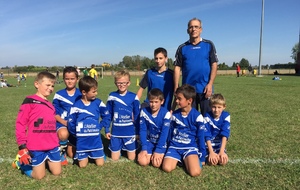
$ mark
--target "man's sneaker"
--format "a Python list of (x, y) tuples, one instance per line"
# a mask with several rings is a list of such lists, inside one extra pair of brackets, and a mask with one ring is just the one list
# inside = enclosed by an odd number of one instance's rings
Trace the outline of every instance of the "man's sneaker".
[(20, 166), (19, 157), (17, 154), (16, 157), (14, 161), (12, 162), (12, 166), (13, 168), (20, 169)]
[(65, 152), (61, 154), (61, 165), (68, 165), (67, 156), (66, 158), (66, 153)]

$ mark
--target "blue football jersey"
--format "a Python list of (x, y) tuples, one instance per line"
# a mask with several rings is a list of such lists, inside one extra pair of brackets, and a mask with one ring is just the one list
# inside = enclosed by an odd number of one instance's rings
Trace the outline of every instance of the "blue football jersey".
[(164, 153), (165, 150), (167, 145), (167, 140), (169, 132), (171, 115), (169, 111), (165, 108), (161, 107), (156, 116), (153, 116), (150, 107), (146, 107), (141, 110), (140, 117), (140, 138), (142, 149), (143, 150), (147, 150), (147, 142), (149, 141), (154, 144), (156, 145), (155, 148), (154, 152), (160, 153)]
[[(81, 100), (76, 101), (72, 107), (71, 106), (70, 114), (68, 118), (68, 130), (77, 138), (77, 142), (76, 151), (79, 152), (85, 152), (104, 149), (103, 148), (102, 142), (100, 134), (102, 127), (109, 127), (110, 123), (110, 115), (108, 110), (106, 106), (100, 99), (96, 98), (96, 99), (92, 101), (86, 106)], [(100, 122), (100, 118), (102, 119)]]
[(169, 146), (178, 149), (198, 148), (199, 152), (202, 154), (201, 159), (201, 161), (205, 161), (206, 151), (205, 145), (204, 134), (205, 127), (203, 121), (203, 116), (194, 108), (192, 108), (188, 115), (184, 116), (181, 113), (181, 109), (176, 110), (172, 115), (171, 119), (171, 123), (170, 140)]
[(198, 44), (194, 45), (188, 41), (184, 43), (179, 46), (176, 52), (175, 58), (174, 65), (181, 67), (182, 71), (182, 84), (189, 84), (195, 87), (197, 93), (203, 93), (205, 87), (208, 83), (210, 79), (211, 66), (213, 62), (218, 62), (218, 60), (216, 52), (215, 47), (212, 41), (204, 39), (202, 39)]
[(230, 135), (230, 114), (224, 110), (218, 119), (214, 119), (213, 114), (211, 111), (206, 113), (204, 118), (204, 122), (206, 129), (204, 134), (205, 138), (205, 142), (206, 141), (210, 140), (212, 145), (213, 150), (218, 154), (221, 147), (222, 137), (226, 137), (228, 139)]
[[(68, 94), (66, 89), (63, 89), (56, 92), (53, 99), (53, 106), (54, 106), (56, 111), (56, 115), (59, 115), (62, 119), (66, 119), (67, 118), (70, 111), (71, 106), (78, 100), (80, 100), (82, 95), (79, 89), (76, 88), (75, 94), (71, 95)], [(57, 127), (63, 126), (62, 125), (62, 124), (58, 122), (56, 122)]]
[[(122, 95), (117, 92), (119, 91), (115, 91), (110, 93), (107, 101), (107, 107), (109, 111), (111, 117), (112, 123), (111, 135), (115, 137), (130, 137), (134, 136), (138, 134), (138, 124), (138, 120), (140, 109), (140, 103), (138, 98), (136, 94), (132, 92), (128, 91), (127, 91), (125, 95)], [(105, 132), (107, 133), (109, 132), (109, 128), (106, 128)]]
[[(148, 70), (147, 71), (144, 76), (139, 85), (144, 89), (147, 88), (147, 95), (151, 89), (156, 88), (160, 89), (163, 92), (165, 101), (164, 102), (162, 106), (168, 109), (169, 110), (171, 110), (171, 106), (173, 97), (174, 89), (173, 75), (174, 71), (170, 69), (165, 70), (165, 71), (160, 73), (154, 68)], [(146, 98), (145, 102), (149, 102), (148, 98)]]

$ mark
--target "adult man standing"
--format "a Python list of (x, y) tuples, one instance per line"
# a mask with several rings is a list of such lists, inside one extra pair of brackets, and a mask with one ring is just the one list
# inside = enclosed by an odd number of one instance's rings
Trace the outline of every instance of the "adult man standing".
[(203, 115), (210, 110), (209, 99), (213, 92), (213, 85), (217, 72), (217, 64), (218, 60), (215, 48), (213, 42), (202, 38), (200, 36), (202, 32), (202, 22), (197, 18), (192, 18), (188, 23), (187, 33), (189, 34), (189, 41), (182, 44), (178, 47), (175, 57), (174, 66), (174, 82), (175, 92), (179, 84), (180, 74), (180, 70), (182, 70), (182, 84), (189, 84), (195, 87), (197, 94), (197, 96), (193, 104), (196, 109), (199, 109), (199, 104), (202, 115)]

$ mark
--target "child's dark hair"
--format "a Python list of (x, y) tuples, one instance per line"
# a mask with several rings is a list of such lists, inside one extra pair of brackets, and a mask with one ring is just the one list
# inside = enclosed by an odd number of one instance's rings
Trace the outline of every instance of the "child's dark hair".
[(76, 78), (80, 77), (78, 75), (78, 73), (75, 67), (69, 66), (67, 67), (65, 67), (63, 71), (63, 78), (65, 78), (65, 74), (67, 73), (71, 73), (74, 72), (76, 76)]
[(162, 53), (166, 58), (167, 56), (167, 50), (165, 48), (159, 47), (160, 48), (156, 48), (154, 51), (154, 55), (155, 57), (158, 53)]
[(182, 93), (185, 98), (188, 99), (192, 98), (193, 102), (195, 100), (196, 96), (196, 91), (194, 87), (188, 84), (183, 84), (182, 86), (178, 87), (175, 93), (175, 94)]
[(162, 91), (161, 90), (157, 88), (154, 88), (150, 90), (148, 94), (148, 99), (150, 100), (154, 98), (157, 98), (162, 101), (163, 99), (164, 101), (164, 96)]
[(85, 76), (80, 79), (78, 84), (80, 92), (85, 91), (85, 92), (89, 92), (91, 88), (95, 87), (96, 89), (98, 85), (98, 83), (95, 79), (90, 76)]

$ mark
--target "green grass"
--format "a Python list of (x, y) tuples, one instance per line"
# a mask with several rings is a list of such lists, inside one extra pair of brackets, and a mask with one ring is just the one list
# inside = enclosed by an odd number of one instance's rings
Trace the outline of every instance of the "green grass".
[[(215, 93), (221, 93), (226, 97), (227, 105), (226, 110), (231, 113), (231, 136), (228, 143), (227, 149), (230, 161), (224, 168), (219, 166), (213, 167), (205, 166), (201, 176), (194, 178), (187, 175), (183, 169), (179, 167), (172, 173), (167, 173), (152, 167), (141, 167), (134, 162), (131, 162), (124, 158), (117, 162), (113, 162), (109, 159), (103, 167), (98, 167), (90, 163), (87, 168), (81, 169), (71, 164), (63, 168), (62, 174), (57, 178), (48, 172), (45, 178), (39, 181), (30, 179), (11, 167), (11, 161), (15, 157), (17, 150), (15, 139), (15, 120), (19, 107), (26, 95), (36, 93), (30, 77), (25, 88), (23, 83), (21, 87), (4, 88), (0, 89), (0, 113), (1, 117), (0, 122), (1, 131), (0, 136), (0, 186), (4, 189), (132, 189), (296, 189), (300, 187), (300, 150), (299, 146), (300, 140), (300, 122), (299, 91), (300, 77), (294, 76), (281, 76), (282, 81), (273, 81), (271, 76), (265, 76), (261, 78), (252, 77), (217, 76), (215, 83)], [(106, 102), (108, 93), (116, 89), (113, 83), (112, 77), (105, 77), (99, 80), (98, 97)], [(136, 84), (137, 77), (132, 77), (131, 91), (136, 92), (138, 88)], [(65, 87), (63, 83), (55, 86), (56, 91)], [(16, 79), (9, 77), (8, 82), (15, 84)], [(49, 98), (52, 100), (53, 95)]]

